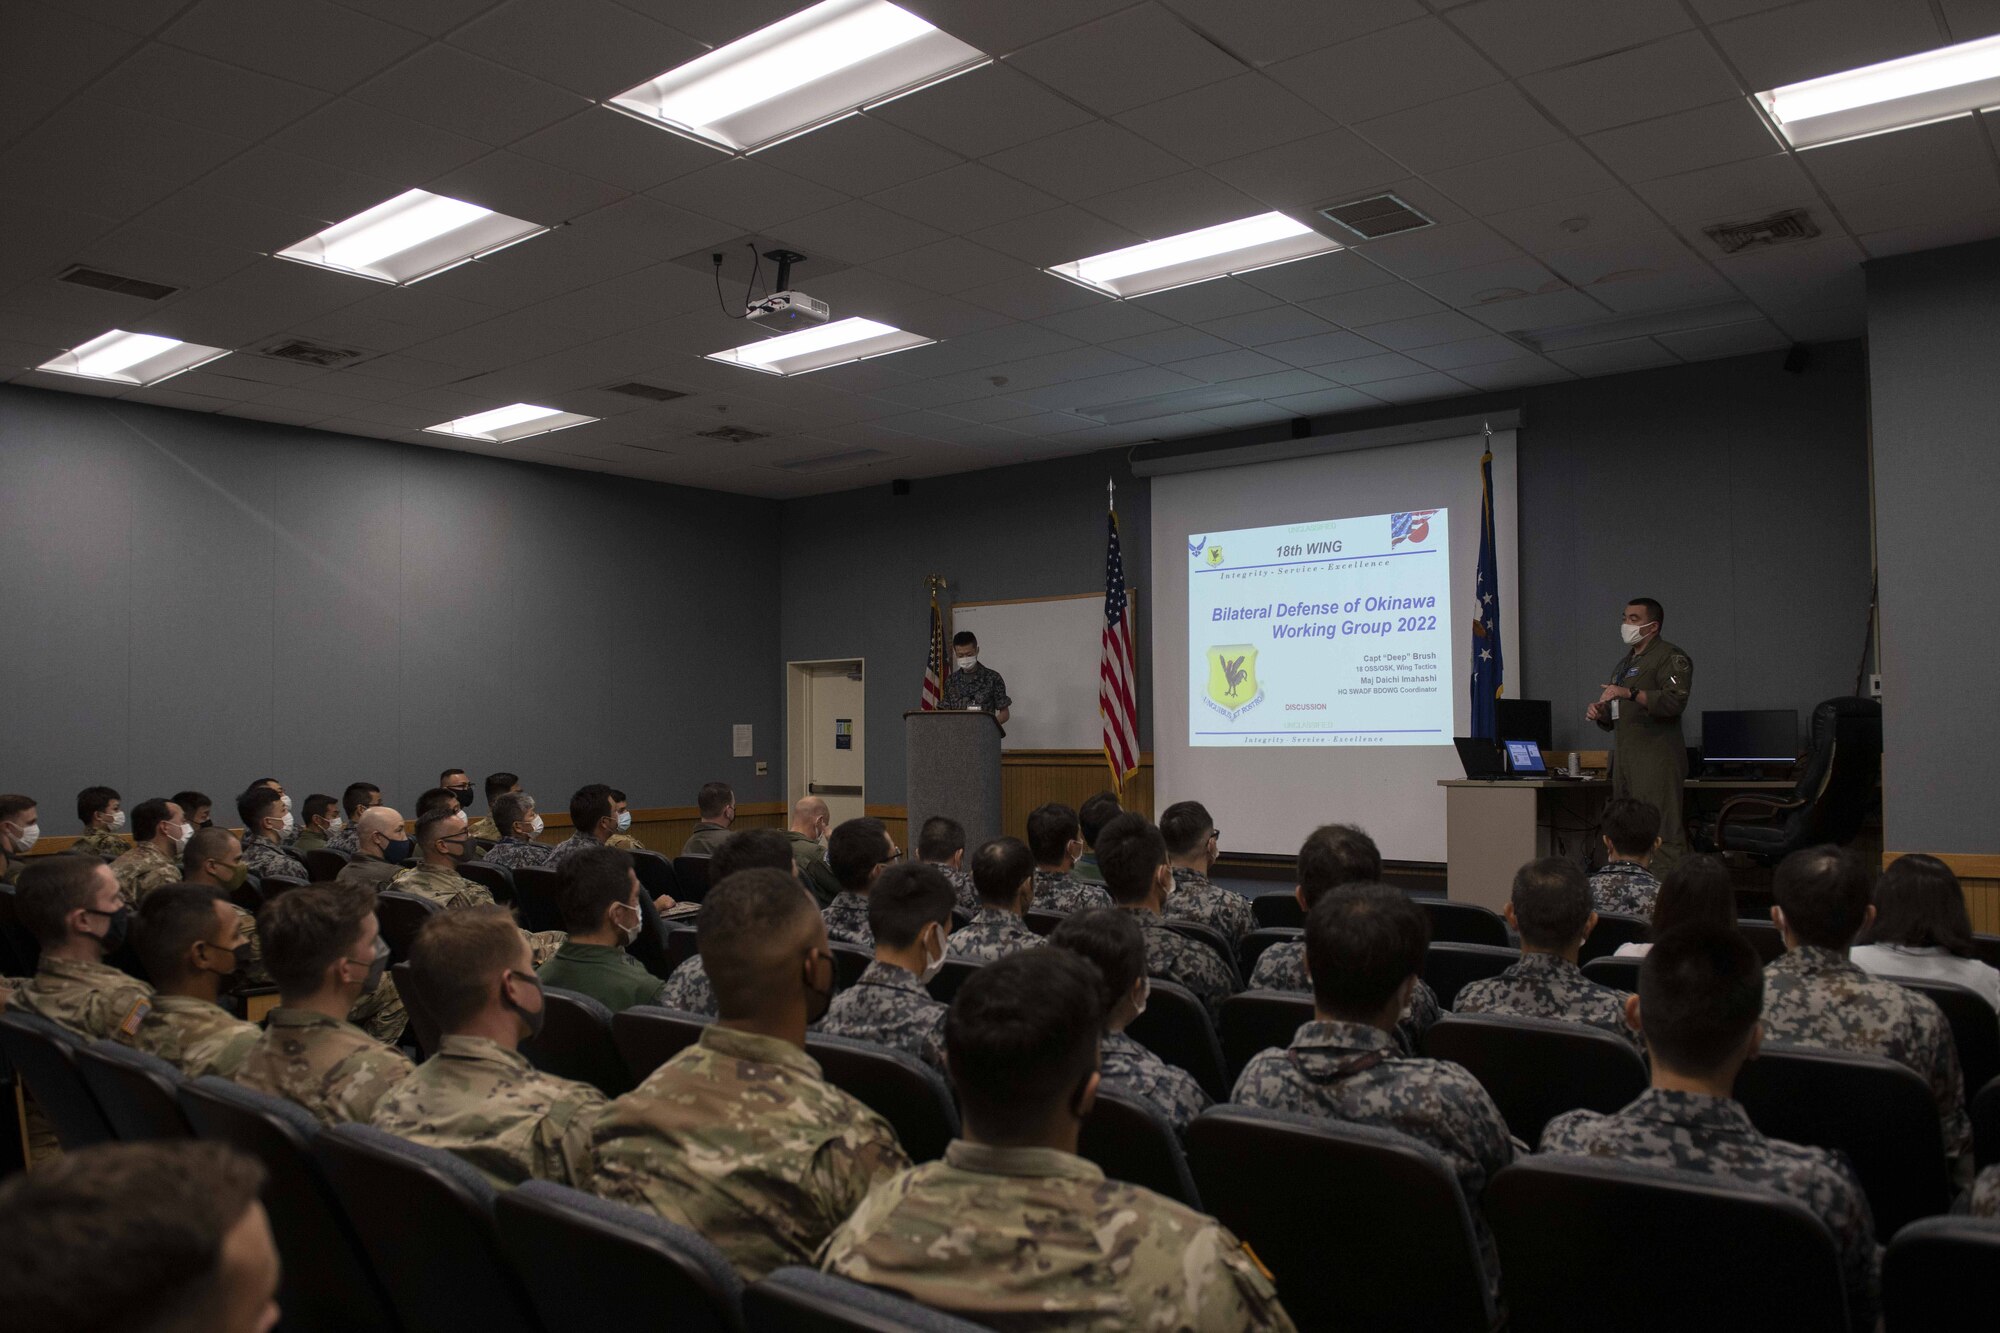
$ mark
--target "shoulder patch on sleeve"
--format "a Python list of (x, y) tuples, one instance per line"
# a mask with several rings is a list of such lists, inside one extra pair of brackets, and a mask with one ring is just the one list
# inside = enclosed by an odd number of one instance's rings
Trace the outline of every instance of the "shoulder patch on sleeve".
[(150, 1010), (150, 1001), (144, 997), (135, 1002), (119, 1025), (119, 1030), (128, 1036), (135, 1035)]
[(1691, 660), (1686, 654), (1676, 654), (1670, 659), (1669, 666), (1674, 673), (1686, 673), (1691, 671)]

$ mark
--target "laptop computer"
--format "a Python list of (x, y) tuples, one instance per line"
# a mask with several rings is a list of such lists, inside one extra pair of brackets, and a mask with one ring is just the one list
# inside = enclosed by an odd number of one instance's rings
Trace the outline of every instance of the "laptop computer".
[(1500, 750), (1492, 741), (1482, 738), (1454, 737), (1454, 744), (1468, 780), (1500, 779), (1509, 776), (1505, 770)]
[(1538, 742), (1532, 739), (1503, 740), (1503, 746), (1510, 775), (1519, 778), (1544, 778), (1550, 776)]

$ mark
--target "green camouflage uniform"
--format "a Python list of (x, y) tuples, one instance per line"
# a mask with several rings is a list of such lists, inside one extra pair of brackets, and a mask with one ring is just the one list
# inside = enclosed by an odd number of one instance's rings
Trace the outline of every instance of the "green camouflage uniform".
[(663, 983), (625, 950), (606, 945), (584, 944), (569, 939), (537, 971), (544, 984), (591, 996), (615, 1013), (637, 1005), (657, 1003)]
[[(387, 888), (428, 899), (449, 910), (494, 904), (495, 899), (485, 886), (463, 878), (451, 870), (424, 864), (402, 870), (389, 883)], [(524, 932), (532, 951), (534, 965), (538, 967), (553, 957), (567, 939), (566, 933), (561, 931)]]
[(110, 965), (50, 957), (42, 955), (35, 977), (15, 982), (11, 1008), (41, 1015), (84, 1040), (108, 1039), (128, 1043), (132, 1034), (137, 1031), (153, 993), (151, 986)]
[(129, 1045), (171, 1063), (189, 1080), (210, 1074), (231, 1078), (263, 1033), (257, 1025), (240, 1020), (213, 1003), (192, 997), (156, 994)]
[(131, 849), (133, 844), (125, 835), (99, 829), (92, 831), (78, 838), (71, 848), (72, 852), (97, 856), (110, 860), (115, 859)]
[(234, 1078), (239, 1084), (298, 1103), (326, 1125), (347, 1122), (369, 1123), (380, 1100), (415, 1067), (401, 1052), (378, 1042), (356, 1026), (309, 1010), (280, 1007), (270, 1012), (268, 1029), (245, 1057)]
[(143, 897), (153, 889), (179, 883), (182, 879), (182, 871), (177, 863), (148, 842), (131, 848), (118, 857), (111, 866), (121, 894), (127, 905), (136, 908)]
[(418, 1144), (453, 1152), (497, 1186), (508, 1187), (533, 1178), (581, 1187), (589, 1176), (591, 1129), (609, 1102), (596, 1088), (535, 1069), (526, 1057), (487, 1038), (451, 1034), (441, 1038), (438, 1051), (376, 1104), (372, 1124)]
[(469, 824), (467, 832), (471, 838), (483, 839), (497, 842), (501, 836), (492, 817), (488, 815), (474, 820)]
[(380, 858), (357, 854), (338, 873), (334, 881), (338, 886), (363, 887), (379, 892), (390, 886), (392, 881), (402, 872), (402, 868)]

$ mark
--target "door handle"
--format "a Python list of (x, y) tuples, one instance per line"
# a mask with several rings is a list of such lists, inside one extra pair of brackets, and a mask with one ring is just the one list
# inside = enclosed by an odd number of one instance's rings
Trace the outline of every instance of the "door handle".
[(863, 796), (863, 787), (856, 785), (848, 785), (808, 783), (809, 794), (824, 796)]

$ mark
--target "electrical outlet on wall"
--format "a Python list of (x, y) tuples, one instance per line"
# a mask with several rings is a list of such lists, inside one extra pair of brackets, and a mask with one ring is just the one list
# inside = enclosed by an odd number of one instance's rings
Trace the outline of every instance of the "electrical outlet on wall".
[(761, 777), (768, 776), (769, 766), (767, 761), (757, 761), (755, 764), (755, 776)]
[(1882, 698), (1882, 679), (1880, 673), (1871, 673), (1868, 679), (1868, 687), (1869, 697), (1876, 699)]

